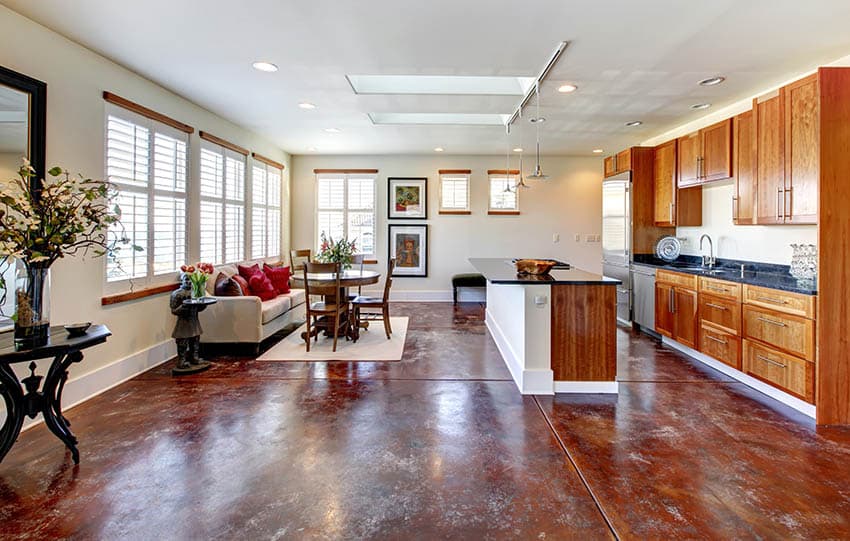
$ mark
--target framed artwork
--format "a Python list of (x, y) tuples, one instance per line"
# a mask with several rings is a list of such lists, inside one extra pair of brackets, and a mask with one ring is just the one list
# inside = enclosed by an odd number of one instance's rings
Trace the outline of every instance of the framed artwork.
[(397, 259), (393, 276), (402, 277), (427, 277), (428, 240), (427, 231), (427, 225), (403, 225), (389, 224), (389, 257)]
[(390, 177), (388, 189), (388, 219), (427, 219), (427, 178)]

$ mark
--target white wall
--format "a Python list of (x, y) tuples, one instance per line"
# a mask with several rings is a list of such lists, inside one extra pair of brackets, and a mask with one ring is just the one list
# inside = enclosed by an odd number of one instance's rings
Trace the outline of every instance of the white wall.
[[(732, 222), (732, 205), (733, 187), (731, 181), (703, 187), (703, 223), (701, 227), (681, 227), (677, 229), (677, 236), (688, 239), (681, 252), (688, 254), (699, 254), (698, 238), (705, 233), (712, 237), (719, 257), (790, 265), (792, 250), (789, 245), (794, 243), (817, 244), (817, 226), (735, 226)], [(778, 85), (766, 88), (755, 95), (717, 110), (701, 118), (642, 142), (642, 146), (653, 146), (695, 131), (701, 128), (751, 109), (753, 99), (815, 72), (818, 66), (813, 66), (809, 71), (801, 73)], [(831, 62), (828, 66), (850, 66), (850, 55)]]
[[(288, 193), (289, 156), (271, 142), (235, 125), (0, 5), (0, 65), (47, 82), (47, 168), (56, 165), (97, 178), (104, 176), (104, 103), (101, 92), (108, 90), (193, 126), (209, 132), (286, 164), (283, 192)], [(79, 321), (90, 321), (107, 324), (113, 334), (107, 343), (87, 351), (85, 361), (71, 370), (72, 379), (117, 361), (148, 350), (158, 344), (170, 342), (174, 321), (168, 308), (168, 294), (101, 308), (100, 299), (103, 294), (104, 260), (80, 257), (57, 262), (52, 270), (51, 323), (58, 324)], [(190, 140), (191, 174), (197, 170), (199, 140), (197, 130)], [(190, 231), (190, 238), (197, 238), (197, 232)]]
[[(315, 248), (315, 168), (378, 168), (377, 249), (380, 270), (385, 268), (387, 257), (387, 177), (428, 177), (429, 274), (427, 278), (399, 278), (394, 281), (393, 291), (444, 292), (451, 289), (451, 275), (474, 270), (467, 260), (471, 257), (555, 257), (590, 271), (601, 272), (601, 243), (586, 243), (585, 234), (601, 235), (601, 192), (602, 158), (585, 158), (543, 157), (542, 166), (552, 178), (546, 182), (528, 181), (533, 187), (520, 193), (520, 216), (487, 216), (488, 192), (487, 169), (505, 169), (505, 158), (497, 156), (454, 156), (450, 155), (402, 156), (299, 156), (292, 157), (292, 248)], [(459, 216), (439, 215), (439, 169), (471, 169), (471, 215)], [(560, 242), (553, 243), (552, 234), (560, 234)], [(392, 223), (416, 223), (416, 221), (393, 220)], [(574, 234), (581, 234), (581, 242), (573, 241)], [(512, 168), (516, 166), (516, 156), (512, 156)]]

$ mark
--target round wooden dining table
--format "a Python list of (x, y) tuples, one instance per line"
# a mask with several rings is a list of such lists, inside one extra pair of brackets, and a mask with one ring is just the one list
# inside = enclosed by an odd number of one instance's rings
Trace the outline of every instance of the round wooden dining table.
[[(375, 271), (355, 269), (342, 270), (340, 278), (340, 289), (335, 298), (330, 295), (324, 295), (326, 303), (336, 303), (338, 298), (346, 302), (348, 298), (348, 288), (374, 284), (379, 282), (381, 274)], [(336, 277), (334, 273), (307, 273), (307, 280), (310, 287), (327, 287), (335, 283)], [(291, 286), (297, 288), (304, 288), (304, 275), (303, 270), (296, 270), (291, 277), (290, 282)], [(353, 324), (348, 324), (348, 336), (356, 341), (359, 337), (359, 328)]]

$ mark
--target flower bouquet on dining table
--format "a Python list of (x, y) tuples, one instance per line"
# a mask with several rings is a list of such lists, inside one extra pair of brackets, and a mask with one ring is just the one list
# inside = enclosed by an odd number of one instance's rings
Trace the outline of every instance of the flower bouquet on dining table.
[(352, 265), (352, 259), (357, 250), (356, 245), (356, 239), (351, 241), (344, 237), (336, 241), (322, 232), (321, 239), (320, 251), (317, 255), (317, 261), (325, 263), (339, 263), (343, 269), (350, 269)]

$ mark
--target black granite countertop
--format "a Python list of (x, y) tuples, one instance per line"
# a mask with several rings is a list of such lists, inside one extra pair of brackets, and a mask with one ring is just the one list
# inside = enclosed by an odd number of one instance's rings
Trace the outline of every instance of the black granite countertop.
[[(689, 274), (712, 277), (717, 279), (809, 295), (817, 295), (817, 284), (815, 280), (809, 281), (799, 280), (789, 274), (790, 266), (737, 260), (718, 259), (714, 268), (721, 272), (711, 273), (701, 268), (693, 268), (701, 266), (701, 259), (696, 256), (681, 256), (672, 263), (668, 263), (652, 255), (635, 254), (633, 264), (645, 265), (667, 270)], [(744, 265), (744, 273), (741, 272), (741, 265)]]
[(518, 275), (510, 258), (469, 258), (470, 263), (490, 282), (496, 284), (556, 285), (562, 284), (583, 285), (617, 285), (623, 283), (618, 280), (606, 277), (600, 274), (592, 273), (573, 267), (567, 270), (558, 270), (554, 269), (547, 275)]

